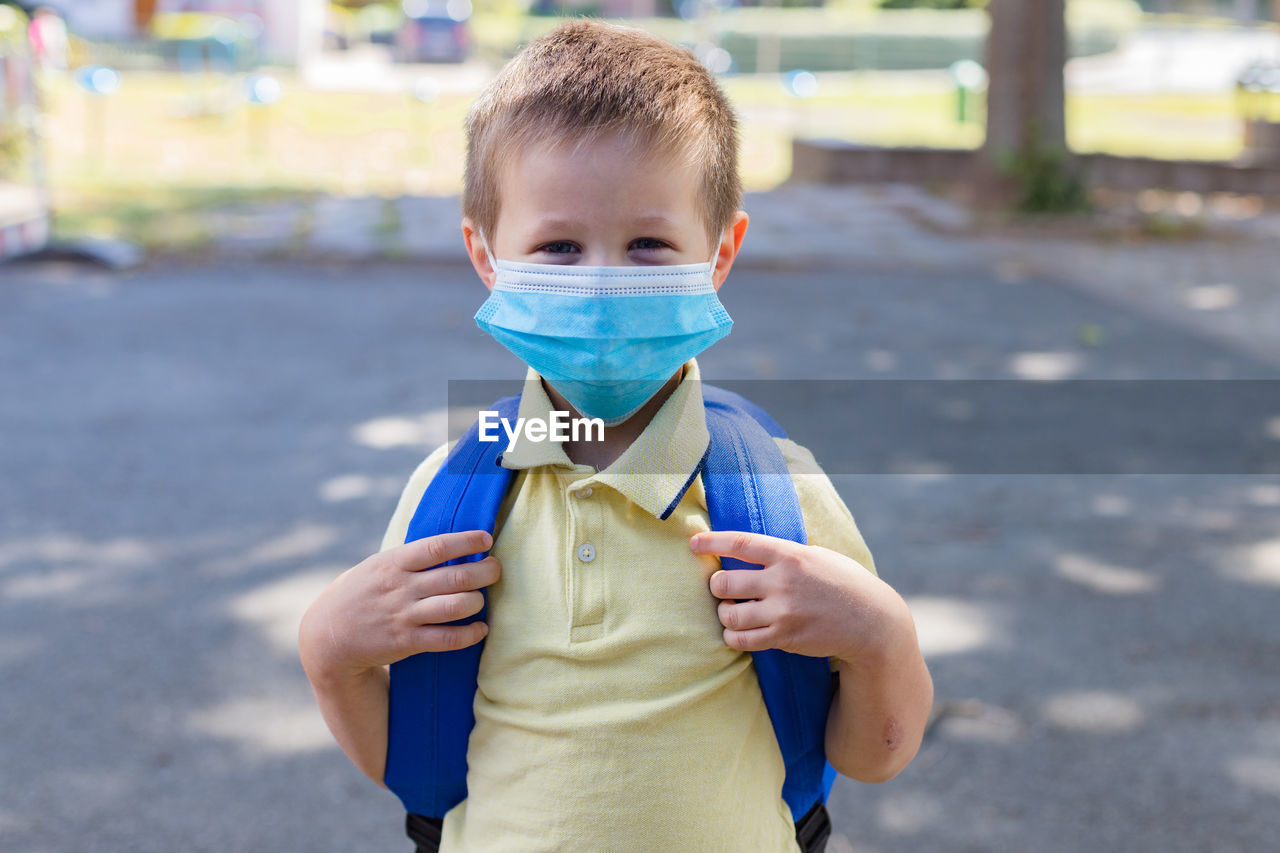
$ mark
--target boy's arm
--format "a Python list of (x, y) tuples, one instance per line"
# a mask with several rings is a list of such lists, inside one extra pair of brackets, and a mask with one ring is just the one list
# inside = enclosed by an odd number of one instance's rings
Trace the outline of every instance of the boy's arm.
[[(719, 606), (727, 644), (750, 651), (774, 647), (831, 658), (840, 684), (829, 713), (825, 744), (828, 760), (842, 774), (866, 783), (884, 781), (899, 773), (917, 753), (932, 704), (932, 682), (920, 652), (910, 611), (900, 595), (877, 577), (873, 559), (849, 511), (808, 450), (782, 438), (778, 443), (795, 481), (811, 546), (743, 534), (730, 534), (729, 546), (749, 547), (759, 559), (743, 558), (766, 566), (766, 572), (720, 572), (712, 578), (711, 591), (723, 600)], [(770, 589), (770, 601), (735, 604), (731, 600), (761, 597), (740, 593), (738, 582)], [(694, 542), (694, 551), (732, 556), (739, 555), (716, 549), (724, 545)]]
[[(833, 765), (847, 776), (866, 782), (884, 781), (900, 772), (916, 755), (932, 704), (932, 681), (919, 650), (912, 617), (903, 599), (886, 584), (883, 607), (901, 610), (896, 623), (904, 635), (896, 641), (903, 659), (896, 661), (867, 647), (862, 661), (833, 655), (833, 666), (840, 676), (828, 721), (826, 751)], [(807, 449), (783, 439), (779, 443), (794, 477), (811, 545), (819, 545), (850, 558), (875, 575), (874, 560), (847, 506)], [(892, 711), (899, 706), (919, 713), (915, 725), (905, 725)]]
[[(383, 784), (388, 737), (389, 678), (387, 665), (417, 651), (441, 650), (438, 645), (462, 647), (480, 639), (486, 627), (476, 622), (465, 631), (433, 625), (430, 620), (442, 614), (458, 619), (480, 593), (464, 594), (494, 581), (500, 569), (492, 558), (468, 566), (470, 574), (425, 573), (421, 570), (443, 561), (441, 543), (429, 544), (429, 540), (403, 545), (409, 522), (426, 487), (446, 458), (450, 446), (443, 446), (427, 457), (407, 483), (384, 536), (380, 552), (339, 576), (307, 610), (299, 629), (299, 653), (322, 715), (340, 747), (358, 768), (377, 783)], [(423, 574), (432, 574), (437, 602), (433, 614), (425, 598), (402, 600), (399, 613), (387, 598), (390, 593), (424, 589)], [(369, 661), (371, 641), (398, 645), (393, 636), (399, 619), (401, 640), (407, 647), (373, 649), (372, 656), (381, 663)], [(359, 651), (352, 643), (363, 636), (365, 650)], [(482, 541), (489, 542), (488, 535), (478, 532)]]
[(387, 668), (379, 667), (349, 674), (327, 673), (305, 664), (308, 657), (304, 639), (300, 639), (300, 652), (321, 713), (339, 746), (352, 762), (370, 779), (383, 786), (388, 738), (389, 678)]
[(484, 604), (480, 589), (497, 581), (501, 569), (492, 555), (476, 562), (429, 570), (450, 560), (488, 550), (492, 540), (487, 531), (468, 531), (432, 536), (377, 553), (340, 575), (308, 608), (299, 627), (299, 655), (324, 718), (339, 745), (360, 770), (380, 784), (385, 774), (388, 721), (388, 677), (385, 667), (416, 653), (458, 650), (479, 642), (488, 632), (484, 622), (455, 625), (444, 624), (478, 613)]
[(837, 658), (840, 684), (828, 718), (825, 745), (828, 760), (839, 773), (864, 782), (882, 782), (894, 777), (918, 751), (932, 702), (932, 683), (917, 644), (913, 620), (902, 597), (853, 559), (828, 549), (752, 533), (736, 532), (703, 532), (690, 538), (693, 552), (735, 558), (764, 566), (761, 570), (720, 570), (711, 575), (710, 590), (720, 601), (717, 608), (727, 646), (749, 652), (773, 648), (810, 656)]
[(932, 680), (919, 649), (913, 621), (904, 601), (893, 591), (892, 600), (886, 601), (886, 609), (901, 611), (887, 622), (883, 642), (863, 645), (861, 655), (838, 656), (838, 688), (830, 709), (825, 737), (827, 759), (837, 771), (856, 780), (869, 783), (884, 782), (894, 777), (913, 760), (921, 744), (933, 700)]

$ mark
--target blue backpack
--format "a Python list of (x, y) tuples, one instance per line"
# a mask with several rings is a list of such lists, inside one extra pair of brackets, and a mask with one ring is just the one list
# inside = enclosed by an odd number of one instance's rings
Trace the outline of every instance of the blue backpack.
[[(467, 745), (474, 722), (473, 704), (482, 643), (458, 651), (418, 654), (391, 665), (388, 749), (384, 781), (410, 813), (438, 819), (466, 797)], [(754, 532), (807, 543), (800, 506), (785, 460), (771, 437), (786, 434), (764, 410), (740, 396), (702, 383), (710, 443), (699, 469), (703, 477), (712, 529)], [(763, 696), (787, 768), (782, 794), (796, 822), (827, 799), (836, 774), (824, 757), (824, 735), (833, 686), (828, 659), (770, 650), (751, 653)], [(494, 533), (496, 515), (516, 472), (500, 466), (500, 442), (480, 442), (475, 424), (458, 442), (427, 488), (409, 525), (406, 542), (447, 532), (481, 529)], [(507, 397), (490, 408), (514, 423), (519, 397)], [(759, 569), (757, 565), (723, 557), (723, 569)], [(451, 562), (458, 563), (482, 559), (482, 553)], [(485, 618), (482, 612), (457, 624)], [(679, 496), (666, 511), (673, 512)]]

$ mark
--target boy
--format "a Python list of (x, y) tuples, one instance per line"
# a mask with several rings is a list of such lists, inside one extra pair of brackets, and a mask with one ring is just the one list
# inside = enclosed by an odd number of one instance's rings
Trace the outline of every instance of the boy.
[[(351, 761), (381, 785), (388, 765), (388, 665), (417, 653), (454, 650), (484, 641), (466, 757), (466, 796), (442, 820), (442, 850), (724, 850), (795, 851), (798, 830), (781, 796), (784, 766), (749, 652), (770, 648), (830, 659), (839, 678), (826, 723), (825, 757), (841, 773), (869, 783), (890, 779), (915, 756), (933, 698), (906, 603), (878, 577), (851, 516), (808, 452), (787, 440), (776, 440), (795, 484), (810, 545), (750, 533), (711, 531), (700, 468), (709, 435), (694, 356), (729, 329), (716, 295), (742, 243), (749, 218), (740, 206), (736, 119), (713, 78), (690, 54), (637, 29), (577, 18), (530, 44), (504, 70), (470, 110), (462, 233), (473, 267), (492, 293), (476, 320), (531, 366), (518, 415), (546, 420), (552, 410), (599, 418), (607, 426), (564, 443), (517, 440), (499, 459), (518, 474), (502, 505), (495, 530), (448, 533), (401, 544), (426, 486), (445, 463), (447, 448), (439, 448), (413, 473), (379, 551), (341, 576), (309, 607), (300, 627), (300, 654), (327, 723)], [(425, 569), (492, 548), (485, 559), (440, 570)], [(763, 570), (721, 570), (718, 557), (737, 557)], [(480, 612), (487, 589), (487, 622), (445, 624)]]

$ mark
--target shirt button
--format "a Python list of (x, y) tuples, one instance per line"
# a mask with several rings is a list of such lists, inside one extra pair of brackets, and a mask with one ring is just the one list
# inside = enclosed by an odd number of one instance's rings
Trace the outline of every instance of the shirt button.
[(578, 547), (577, 553), (578, 557), (582, 562), (588, 563), (595, 559), (595, 548), (590, 544), (584, 544)]
[(589, 485), (580, 489), (574, 493), (575, 497), (582, 499), (590, 498), (592, 494), (592, 489)]

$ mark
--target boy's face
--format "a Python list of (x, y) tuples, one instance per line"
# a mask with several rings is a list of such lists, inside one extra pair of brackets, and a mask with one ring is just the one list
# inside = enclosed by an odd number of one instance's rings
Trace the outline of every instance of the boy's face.
[[(739, 211), (715, 248), (709, 243), (698, 205), (699, 176), (696, 168), (630, 145), (616, 135), (574, 150), (568, 145), (552, 145), (527, 149), (507, 163), (501, 183), (501, 207), (495, 235), (485, 235), (497, 259), (529, 263), (601, 266), (662, 265), (705, 263), (717, 254), (714, 284), (718, 288), (729, 270), (746, 229), (747, 213)], [(492, 289), (494, 273), (471, 219), (463, 219), (463, 230), (474, 265), (486, 284)]]

